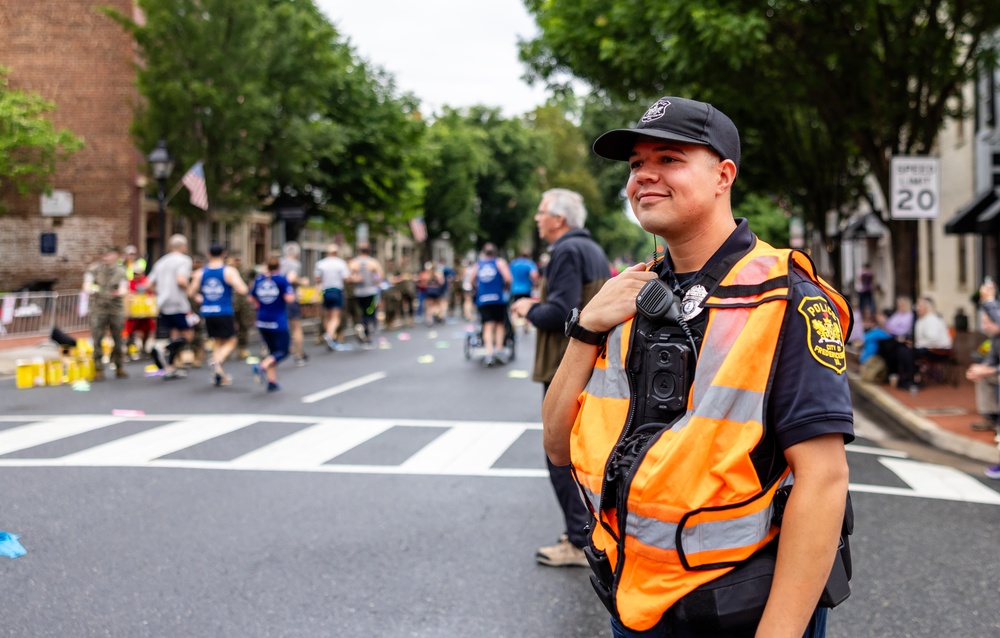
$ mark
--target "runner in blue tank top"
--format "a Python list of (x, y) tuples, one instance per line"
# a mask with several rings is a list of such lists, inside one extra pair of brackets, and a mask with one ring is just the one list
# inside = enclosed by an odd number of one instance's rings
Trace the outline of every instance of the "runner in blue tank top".
[(293, 286), (281, 275), (277, 274), (280, 268), (280, 261), (276, 258), (270, 258), (267, 263), (267, 273), (257, 277), (250, 292), (250, 299), (257, 308), (257, 318), (256, 325), (261, 336), (268, 349), (269, 354), (262, 362), (253, 368), (258, 381), (262, 381), (262, 374), (267, 380), (267, 391), (271, 392), (279, 390), (276, 370), (277, 364), (289, 355), (290, 336), (287, 312), (287, 306), (295, 301), (295, 292)]
[(216, 341), (213, 351), (213, 379), (216, 386), (231, 385), (231, 377), (224, 372), (223, 364), (236, 347), (237, 339), (233, 309), (233, 290), (242, 295), (247, 293), (247, 287), (234, 267), (225, 265), (225, 250), (221, 245), (213, 244), (209, 252), (210, 257), (206, 266), (194, 274), (189, 289), (189, 295), (196, 296), (201, 304), (201, 311), (208, 336)]
[(472, 276), (472, 280), (476, 286), (475, 300), (478, 307), (483, 326), (483, 344), (486, 350), (486, 355), (482, 363), (488, 367), (504, 362), (497, 358), (497, 351), (504, 345), (506, 316), (507, 311), (505, 290), (512, 280), (508, 264), (504, 259), (497, 257), (496, 247), (491, 243), (487, 243), (483, 248), (480, 259)]

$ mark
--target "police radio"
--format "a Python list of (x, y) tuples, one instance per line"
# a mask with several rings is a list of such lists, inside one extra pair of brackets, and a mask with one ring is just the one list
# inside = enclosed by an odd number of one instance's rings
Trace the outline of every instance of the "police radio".
[(637, 296), (636, 301), (637, 312), (652, 323), (652, 329), (641, 331), (645, 342), (642, 371), (644, 377), (647, 400), (644, 407), (643, 422), (671, 420), (685, 410), (691, 380), (697, 355), (697, 347), (694, 336), (681, 314), (677, 297), (667, 283), (658, 278), (646, 283)]

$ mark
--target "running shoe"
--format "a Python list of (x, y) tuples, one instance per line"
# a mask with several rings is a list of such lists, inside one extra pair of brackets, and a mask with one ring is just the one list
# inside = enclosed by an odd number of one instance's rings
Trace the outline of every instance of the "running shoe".
[(323, 334), (322, 338), (328, 350), (332, 352), (336, 350), (336, 345), (334, 340), (331, 336), (327, 334)]
[(252, 366), (252, 373), (254, 377), (255, 382), (260, 384), (264, 382), (264, 374), (260, 364), (255, 362)]
[(280, 386), (276, 383), (272, 382), (268, 382), (267, 387), (267, 392), (275, 392), (279, 390), (280, 390)]
[(987, 477), (991, 479), (995, 479), (1000, 480), (1000, 464), (988, 467), (984, 472)]
[(165, 364), (165, 359), (163, 354), (159, 346), (154, 346), (151, 350), (150, 354), (154, 363), (158, 369), (162, 370), (166, 367)]
[(367, 332), (363, 324), (358, 323), (354, 325), (355, 332), (358, 337), (362, 342), (367, 341)]
[(175, 369), (165, 373), (163, 376), (164, 379), (174, 379), (185, 378), (187, 375), (185, 371), (179, 369)]
[(308, 364), (307, 363), (307, 358), (303, 356), (304, 357), (296, 357), (295, 360), (295, 366), (298, 367), (303, 367)]

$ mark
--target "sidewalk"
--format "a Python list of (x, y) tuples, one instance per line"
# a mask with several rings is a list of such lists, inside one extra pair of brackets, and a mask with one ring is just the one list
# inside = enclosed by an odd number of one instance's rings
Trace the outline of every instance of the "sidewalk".
[(978, 432), (971, 429), (971, 424), (984, 420), (976, 412), (974, 383), (966, 380), (962, 369), (962, 377), (957, 386), (933, 383), (919, 389), (916, 394), (884, 385), (877, 385), (862, 380), (858, 374), (848, 371), (855, 407), (868, 408), (881, 418), (886, 419), (934, 447), (991, 465), (996, 464), (1000, 458), (993, 432)]
[[(48, 359), (60, 357), (60, 349), (55, 342), (45, 336), (34, 336), (32, 337), (19, 337), (0, 340), (0, 379), (14, 376), (16, 372), (16, 367), (18, 359), (29, 359), (40, 357)], [(79, 339), (90, 337), (90, 330), (67, 333), (72, 337)]]

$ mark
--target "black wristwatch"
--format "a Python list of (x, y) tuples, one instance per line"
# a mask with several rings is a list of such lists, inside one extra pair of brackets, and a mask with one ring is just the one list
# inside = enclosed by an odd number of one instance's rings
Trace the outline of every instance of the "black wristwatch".
[(598, 346), (603, 346), (607, 340), (608, 332), (594, 332), (579, 325), (580, 310), (573, 307), (565, 323), (565, 335), (569, 338), (575, 339), (588, 344)]

